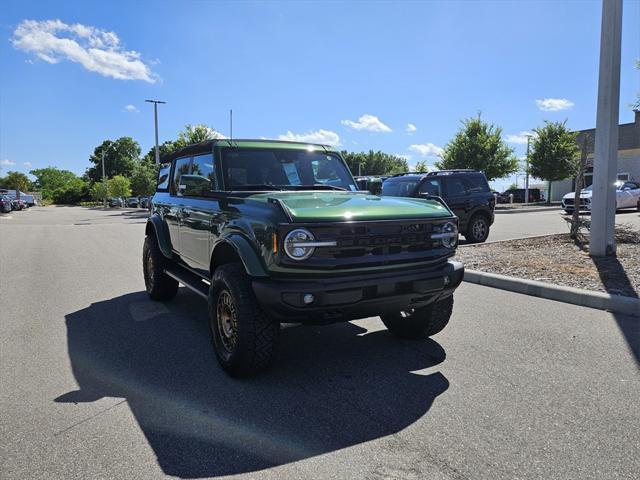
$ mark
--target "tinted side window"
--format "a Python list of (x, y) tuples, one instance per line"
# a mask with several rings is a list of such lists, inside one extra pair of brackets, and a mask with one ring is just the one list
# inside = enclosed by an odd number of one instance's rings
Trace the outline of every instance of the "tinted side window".
[(447, 195), (451, 197), (456, 196), (462, 196), (467, 194), (467, 190), (465, 184), (462, 179), (458, 178), (446, 178), (447, 186)]
[(419, 193), (423, 194), (427, 194), (435, 196), (442, 196), (441, 189), (440, 180), (436, 179), (427, 179), (420, 185), (419, 189)]
[(489, 192), (489, 187), (487, 182), (485, 178), (481, 175), (470, 175), (464, 178), (467, 184), (467, 188), (470, 193), (476, 193), (485, 192), (483, 193)]
[(185, 186), (182, 192), (183, 195), (196, 196), (204, 196), (206, 193), (217, 189), (217, 184), (215, 172), (215, 168), (212, 154), (208, 154), (193, 157), (193, 160), (190, 173), (181, 175), (180, 183)]
[(175, 166), (174, 177), (172, 187), (172, 193), (179, 195), (183, 195), (183, 192), (185, 188), (181, 181), (182, 175), (188, 175), (190, 168), (191, 157), (187, 157), (185, 158), (181, 158), (175, 161)]
[(169, 180), (171, 165), (171, 163), (161, 164), (158, 175), (157, 190), (164, 190), (168, 189), (169, 185)]

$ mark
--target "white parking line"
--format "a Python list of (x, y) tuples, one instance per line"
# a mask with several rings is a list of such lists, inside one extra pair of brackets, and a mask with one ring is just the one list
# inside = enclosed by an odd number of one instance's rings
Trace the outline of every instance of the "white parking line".
[(0, 219), (11, 219), (14, 217), (11, 215), (0, 215)]

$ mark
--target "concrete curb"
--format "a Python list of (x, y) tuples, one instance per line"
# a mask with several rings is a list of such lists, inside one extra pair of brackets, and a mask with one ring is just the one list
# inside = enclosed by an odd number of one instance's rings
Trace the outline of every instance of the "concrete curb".
[(466, 269), (463, 281), (476, 284), (510, 291), (523, 294), (582, 306), (640, 317), (640, 299), (600, 292), (596, 292), (570, 287), (556, 285), (543, 282)]
[(526, 208), (504, 209), (500, 209), (496, 208), (494, 211), (495, 214), (505, 214), (524, 213), (528, 213), (548, 211), (555, 210), (561, 211), (562, 210), (560, 206), (553, 206), (549, 207), (544, 207)]

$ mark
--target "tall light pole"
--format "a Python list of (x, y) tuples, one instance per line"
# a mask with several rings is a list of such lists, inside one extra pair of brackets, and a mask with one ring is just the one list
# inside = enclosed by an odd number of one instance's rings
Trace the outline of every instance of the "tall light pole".
[(155, 134), (155, 162), (157, 166), (160, 162), (159, 146), (158, 133), (158, 127), (157, 104), (166, 104), (166, 101), (148, 99), (144, 102), (153, 103), (154, 105), (154, 112)]
[(618, 128), (619, 106), (622, 11), (622, 0), (603, 0), (602, 13), (597, 112), (594, 153), (594, 164), (591, 220), (590, 255), (597, 256), (614, 255), (616, 250), (615, 239), (615, 219), (616, 195), (614, 186), (617, 176)]

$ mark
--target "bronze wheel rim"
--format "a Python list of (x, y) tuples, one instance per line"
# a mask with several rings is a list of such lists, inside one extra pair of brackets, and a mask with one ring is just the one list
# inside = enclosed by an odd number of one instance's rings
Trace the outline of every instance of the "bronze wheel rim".
[(231, 295), (227, 290), (223, 290), (218, 297), (216, 313), (218, 336), (224, 349), (230, 354), (234, 351), (237, 339), (237, 314), (235, 304)]

